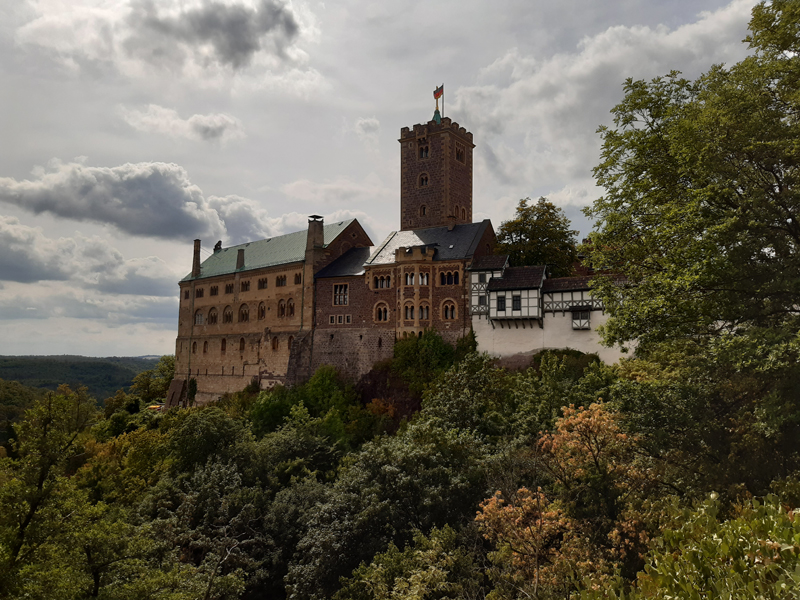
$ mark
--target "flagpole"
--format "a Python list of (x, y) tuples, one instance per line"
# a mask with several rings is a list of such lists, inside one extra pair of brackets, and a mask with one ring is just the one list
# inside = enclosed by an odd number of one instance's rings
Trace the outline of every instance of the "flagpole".
[(442, 83), (442, 115), (443, 119), (445, 115), (445, 98), (444, 87)]

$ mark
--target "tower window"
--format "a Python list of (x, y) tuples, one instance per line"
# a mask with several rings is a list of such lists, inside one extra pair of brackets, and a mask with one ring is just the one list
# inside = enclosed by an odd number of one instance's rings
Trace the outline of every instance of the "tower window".
[(425, 217), (427, 212), (427, 208), (426, 205), (422, 205), (420, 208), (420, 215), (421, 217)]
[(427, 145), (423, 145), (419, 146), (419, 158), (421, 159), (428, 158), (429, 154), (429, 146)]
[(419, 178), (419, 187), (426, 187), (428, 186), (429, 178), (427, 174), (421, 174)]
[(461, 211), (461, 219), (464, 221), (466, 221), (467, 217), (467, 213), (465, 208), (462, 208)]
[(465, 163), (465, 147), (462, 145), (457, 143), (455, 147), (455, 155), (456, 159), (460, 162)]

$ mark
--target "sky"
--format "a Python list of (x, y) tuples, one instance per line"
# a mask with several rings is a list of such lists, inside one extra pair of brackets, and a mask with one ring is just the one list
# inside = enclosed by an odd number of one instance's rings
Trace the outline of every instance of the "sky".
[(428, 121), (434, 112), (433, 88), (445, 85), (444, 113), (474, 134), (473, 220), (490, 218), (496, 228), (512, 216), (520, 198), (545, 196), (565, 211), (582, 237), (592, 229), (581, 209), (603, 194), (591, 177), (602, 147), (597, 127), (612, 124), (610, 111), (622, 98), (625, 78), (652, 79), (676, 69), (694, 79), (714, 64), (738, 62), (748, 53), (743, 41), (754, 0), (407, 0), (403, 2), (240, 0), (4, 0), (0, 6), (0, 355), (79, 354), (90, 356), (132, 356), (173, 353), (177, 327), (178, 281), (191, 270), (192, 240), (200, 237), (206, 257), (218, 239), (226, 246), (304, 229), (309, 214), (321, 214), (328, 223), (357, 217), (376, 244), (399, 225), (399, 129)]

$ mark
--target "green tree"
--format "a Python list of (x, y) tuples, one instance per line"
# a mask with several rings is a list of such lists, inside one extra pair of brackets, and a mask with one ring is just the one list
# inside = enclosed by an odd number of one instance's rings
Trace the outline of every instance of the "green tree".
[(796, 35), (800, 10), (794, 1), (777, 0), (754, 7), (748, 40), (753, 55), (730, 67), (715, 66), (694, 82), (682, 78), (675, 72), (648, 82), (627, 80), (624, 100), (613, 109), (615, 128), (599, 128), (603, 140), (602, 161), (593, 172), (606, 194), (585, 212), (597, 222), (588, 251), (591, 264), (625, 276), (624, 286), (611, 278), (595, 278), (595, 289), (612, 316), (604, 331), (608, 342), (638, 339), (641, 344), (671, 338), (714, 338), (724, 334), (740, 335), (763, 328), (789, 332), (784, 338), (773, 342), (796, 347), (797, 299), (800, 288), (800, 154), (797, 142), (800, 137), (800, 97), (797, 92), (800, 75), (800, 36)]
[(511, 266), (540, 265), (551, 265), (551, 275), (555, 277), (572, 275), (574, 263), (577, 259), (576, 240), (577, 231), (570, 229), (570, 223), (563, 211), (543, 196), (535, 204), (529, 204), (530, 198), (521, 199), (516, 209), (516, 217), (500, 224), (497, 236), (496, 254), (508, 254)]
[(143, 402), (148, 404), (154, 401), (158, 401), (166, 398), (170, 384), (174, 376), (175, 364), (175, 357), (172, 355), (164, 355), (158, 362), (154, 368), (140, 373), (135, 377), (131, 386), (131, 391), (140, 396)]

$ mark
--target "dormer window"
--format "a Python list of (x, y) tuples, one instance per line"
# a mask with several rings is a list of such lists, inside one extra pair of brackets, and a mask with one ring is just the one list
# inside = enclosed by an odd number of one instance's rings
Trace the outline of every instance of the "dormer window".
[(428, 174), (424, 173), (420, 175), (419, 180), (419, 187), (427, 187), (428, 185), (429, 179)]

